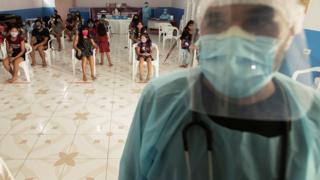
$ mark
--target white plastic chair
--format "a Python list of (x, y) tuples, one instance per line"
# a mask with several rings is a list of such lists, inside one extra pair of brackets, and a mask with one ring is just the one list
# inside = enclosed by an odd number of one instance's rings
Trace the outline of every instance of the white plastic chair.
[(53, 53), (53, 47), (52, 49), (51, 44), (55, 39), (56, 38), (52, 38), (48, 41), (47, 48), (45, 51), (45, 59), (46, 63), (50, 66), (52, 65), (52, 56), (54, 56)]
[[(152, 49), (153, 47), (156, 51), (156, 56), (152, 62), (152, 64), (154, 68), (153, 72), (155, 77), (159, 77), (159, 68), (160, 54), (159, 49), (157, 45), (158, 44), (152, 43)], [(132, 50), (132, 79), (134, 82), (136, 76), (139, 64), (137, 60), (136, 52), (135, 49), (136, 49), (138, 44), (137, 43), (133, 45)], [(144, 65), (147, 65), (147, 62), (144, 62)]]
[(132, 54), (133, 46), (132, 48), (133, 44), (132, 46), (132, 41), (129, 37), (128, 42), (129, 56), (129, 64), (133, 63), (132, 62)]
[(62, 33), (61, 41), (61, 45), (62, 49), (65, 49), (65, 30), (63, 30)]
[[(76, 50), (74, 49), (72, 49), (72, 61), (73, 73), (74, 77), (76, 73), (76, 65), (78, 62), (79, 61), (76, 57)], [(94, 76), (96, 76), (96, 49), (93, 50), (94, 67)], [(79, 65), (81, 66), (81, 64)], [(81, 69), (81, 67), (79, 68)]]
[[(315, 72), (320, 72), (320, 67), (315, 67), (311, 68), (302, 70), (299, 70), (295, 72), (294, 73), (292, 77), (292, 79), (296, 81), (299, 75), (310, 73)], [(319, 83), (316, 89), (318, 90), (320, 89), (320, 85)]]
[(30, 62), (29, 55), (32, 51), (32, 48), (30, 44), (26, 43), (25, 45), (26, 51), (25, 57), (25, 61), (24, 61), (19, 64), (20, 68), (22, 68), (24, 72), (25, 76), (27, 80), (27, 82), (30, 82), (31, 81), (31, 77), (30, 79), (32, 72), (32, 71), (30, 67)]
[(176, 42), (179, 38), (179, 29), (175, 27), (166, 27), (164, 28), (163, 43), (163, 50), (165, 47), (166, 41), (169, 40), (170, 40), (171, 43), (173, 41), (171, 40), (176, 40)]
[(161, 41), (161, 37), (165, 35), (164, 31), (166, 27), (171, 27), (173, 26), (169, 23), (159, 23), (159, 44)]

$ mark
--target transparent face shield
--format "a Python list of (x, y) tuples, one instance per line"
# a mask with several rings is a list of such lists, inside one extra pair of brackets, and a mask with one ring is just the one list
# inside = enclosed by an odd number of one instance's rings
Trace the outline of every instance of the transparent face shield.
[[(305, 67), (310, 67), (308, 56), (304, 55), (304, 48), (306, 48), (306, 41), (303, 33), (297, 31), (296, 22), (294, 17), (286, 17), (281, 8), (274, 8), (280, 5), (275, 1), (271, 1), (267, 3), (260, 0), (256, 1), (226, 0), (227, 1), (213, 0), (199, 0), (196, 12), (198, 17), (196, 23), (199, 30), (198, 34), (194, 36), (194, 43), (197, 48), (199, 65), (198, 68), (199, 74), (195, 76), (194, 73), (190, 73), (189, 83), (191, 91), (190, 95), (191, 101), (190, 107), (192, 111), (211, 116), (235, 119), (258, 121), (292, 121), (297, 120), (307, 113), (313, 104), (312, 98), (304, 98), (302, 85), (293, 81), (288, 77), (278, 71), (285, 61), (291, 70), (294, 69), (289, 62), (296, 62), (295, 65), (298, 66), (303, 63)], [(310, 76), (305, 78), (309, 81), (313, 78), (311, 73)]]

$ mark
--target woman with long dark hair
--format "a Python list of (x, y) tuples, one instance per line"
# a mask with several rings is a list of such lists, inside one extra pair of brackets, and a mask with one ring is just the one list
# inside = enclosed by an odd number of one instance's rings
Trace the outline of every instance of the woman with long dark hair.
[(187, 68), (190, 63), (189, 61), (190, 57), (190, 51), (192, 46), (191, 46), (194, 30), (194, 21), (192, 20), (190, 20), (185, 27), (180, 38), (181, 42), (181, 54), (180, 54), (182, 61), (180, 67), (185, 68)]
[(89, 29), (87, 25), (85, 25), (81, 27), (78, 34), (75, 38), (74, 40), (73, 47), (76, 51), (76, 55), (77, 59), (81, 60), (82, 62), (83, 77), (83, 81), (87, 81), (86, 72), (86, 62), (89, 61), (90, 65), (92, 81), (93, 80), (97, 79), (96, 78), (94, 74), (94, 67), (93, 50), (98, 48), (91, 36), (89, 34)]
[(140, 82), (142, 82), (144, 78), (144, 62), (147, 62), (148, 72), (146, 81), (148, 81), (151, 79), (152, 71), (152, 63), (153, 59), (152, 54), (152, 42), (148, 34), (142, 34), (141, 36), (141, 40), (138, 44), (136, 51), (138, 57), (139, 65), (140, 77)]
[(133, 43), (137, 43), (140, 42), (141, 38), (142, 33), (143, 34), (147, 34), (147, 29), (146, 29), (141, 21), (139, 21), (135, 28), (131, 37), (131, 38), (133, 42)]
[(106, 54), (108, 61), (110, 67), (113, 66), (111, 59), (110, 52), (110, 47), (109, 40), (107, 32), (108, 31), (104, 23), (99, 23), (98, 26), (97, 31), (98, 39), (97, 37), (99, 44), (99, 49), (101, 56), (101, 63), (99, 64), (103, 65), (104, 63), (104, 54)]
[(5, 68), (12, 76), (13, 77), (7, 81), (10, 83), (12, 83), (17, 80), (17, 77), (19, 69), (19, 64), (25, 60), (25, 42), (20, 33), (19, 32), (19, 27), (13, 24), (10, 28), (9, 35), (6, 39), (7, 43), (7, 47), (8, 57), (2, 61)]

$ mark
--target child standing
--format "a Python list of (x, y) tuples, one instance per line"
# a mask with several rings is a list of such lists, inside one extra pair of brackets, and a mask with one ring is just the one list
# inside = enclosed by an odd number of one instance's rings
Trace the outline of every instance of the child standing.
[(87, 81), (86, 72), (86, 62), (89, 61), (90, 65), (92, 81), (93, 80), (97, 79), (96, 78), (94, 74), (94, 64), (93, 53), (93, 49), (97, 49), (97, 46), (94, 41), (89, 35), (89, 29), (87, 25), (81, 27), (78, 34), (75, 38), (74, 40), (73, 47), (76, 51), (76, 57), (80, 60), (82, 61), (83, 79), (83, 81)]
[(104, 54), (106, 54), (108, 61), (110, 67), (113, 66), (111, 59), (110, 52), (109, 40), (107, 32), (107, 29), (104, 23), (99, 23), (98, 26), (97, 31), (98, 39), (97, 37), (99, 44), (99, 49), (101, 56), (101, 63), (99, 64), (103, 65), (104, 63)]
[(144, 76), (144, 62), (147, 62), (148, 72), (146, 82), (147, 82), (151, 79), (152, 71), (152, 63), (153, 59), (152, 54), (152, 42), (148, 35), (149, 34), (142, 34), (141, 36), (141, 40), (138, 44), (137, 49), (136, 47), (136, 52), (138, 56), (139, 65), (140, 77), (140, 82), (143, 82)]
[(182, 61), (180, 67), (185, 68), (187, 68), (188, 67), (190, 63), (189, 61), (190, 57), (190, 53), (193, 33), (194, 25), (194, 21), (190, 20), (187, 24), (183, 31), (183, 32), (180, 38), (181, 42), (181, 55)]

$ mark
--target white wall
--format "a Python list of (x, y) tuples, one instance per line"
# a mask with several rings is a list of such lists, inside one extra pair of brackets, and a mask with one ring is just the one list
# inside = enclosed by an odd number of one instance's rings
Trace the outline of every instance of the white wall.
[(307, 13), (305, 23), (305, 27), (306, 29), (320, 31), (320, 9), (319, 11), (320, 4), (320, 0), (311, 0), (309, 6), (308, 12)]
[(27, 9), (35, 8), (50, 7), (54, 7), (55, 5), (55, 0), (0, 0), (0, 11), (16, 10)]
[(172, 0), (172, 6), (176, 8), (184, 9), (186, 6), (188, 0)]
[(176, 0), (76, 0), (75, 4), (76, 4), (77, 7), (105, 7), (106, 3), (106, 2), (113, 3), (126, 3), (131, 6), (140, 7), (142, 7), (145, 1), (148, 1), (151, 7), (170, 7), (172, 6), (172, 2)]

